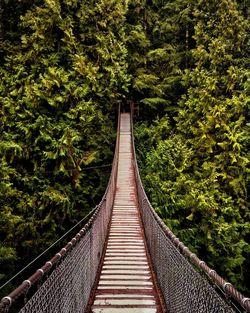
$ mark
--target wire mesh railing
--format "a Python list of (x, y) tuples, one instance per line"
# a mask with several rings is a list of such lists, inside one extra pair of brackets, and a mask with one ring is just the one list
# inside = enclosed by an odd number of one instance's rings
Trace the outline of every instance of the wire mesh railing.
[[(169, 313), (190, 313), (199, 312), (205, 313), (234, 312), (237, 308), (229, 300), (230, 298), (238, 304), (244, 312), (250, 312), (250, 299), (245, 297), (221, 277), (214, 270), (210, 268), (184, 245), (171, 231), (163, 222), (153, 209), (147, 197), (142, 184), (136, 159), (135, 147), (134, 143), (132, 117), (131, 119), (131, 126), (134, 161), (135, 175), (138, 197), (138, 201), (144, 228), (147, 243), (152, 262), (153, 268), (157, 278), (158, 284), (165, 302), (167, 309)], [(214, 285), (223, 291), (222, 295), (212, 286)], [(134, 108), (131, 108), (132, 113)]]
[(105, 193), (100, 203), (95, 209), (87, 224), (80, 230), (74, 238), (51, 259), (47, 262), (30, 277), (12, 292), (1, 300), (0, 307), (0, 312), (9, 312), (12, 304), (22, 296), (26, 298), (30, 289), (38, 286), (37, 290), (23, 306), (18, 313), (52, 313), (83, 313), (87, 308), (90, 295), (96, 279), (100, 262), (103, 252), (108, 231), (110, 218), (112, 211), (116, 185), (118, 164), (120, 132), (120, 114), (118, 115), (118, 121), (116, 145), (111, 174), (109, 182)]

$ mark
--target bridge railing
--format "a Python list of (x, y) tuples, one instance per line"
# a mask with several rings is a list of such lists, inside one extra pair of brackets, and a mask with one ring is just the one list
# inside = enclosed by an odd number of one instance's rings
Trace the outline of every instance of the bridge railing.
[(111, 174), (109, 182), (105, 193), (99, 205), (93, 211), (93, 213), (87, 224), (80, 230), (74, 238), (51, 259), (47, 262), (30, 277), (12, 292), (7, 296), (3, 298), (0, 304), (0, 312), (8, 312), (14, 301), (23, 296), (25, 298), (31, 287), (35, 285), (41, 285), (29, 300), (24, 305), (18, 313), (76, 313), (83, 313), (88, 305), (89, 298), (96, 279), (99, 266), (108, 232), (110, 219), (115, 193), (117, 175), (118, 163), (120, 132), (120, 113), (119, 111), (118, 121), (116, 145)]
[[(156, 274), (158, 283), (160, 289), (169, 313), (186, 313), (203, 312), (201, 313), (235, 312), (236, 307), (230, 302), (230, 298), (238, 303), (244, 312), (250, 312), (250, 299), (245, 297), (239, 292), (228, 282), (218, 275), (215, 270), (210, 268), (184, 245), (172, 232), (164, 223), (156, 213), (152, 207), (144, 190), (141, 180), (137, 163), (135, 149), (133, 131), (133, 120), (131, 119), (132, 145), (132, 149), (134, 157), (134, 163), (136, 182), (140, 212), (142, 217), (144, 229), (148, 247), (152, 262), (153, 268)], [(222, 291), (223, 298), (217, 291), (214, 286)], [(133, 114), (133, 108), (131, 108), (131, 117)]]

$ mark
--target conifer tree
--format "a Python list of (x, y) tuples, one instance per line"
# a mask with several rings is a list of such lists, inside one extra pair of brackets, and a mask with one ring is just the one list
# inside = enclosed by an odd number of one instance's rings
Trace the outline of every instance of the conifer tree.
[(246, 24), (235, 2), (231, 0), (215, 1), (201, 1), (193, 6), (193, 14), (195, 48), (192, 50), (191, 61), (183, 77), (183, 82), (188, 90), (187, 94), (179, 103), (176, 119), (177, 127), (170, 128), (169, 115), (157, 122), (148, 129), (143, 125), (137, 128), (137, 136), (143, 143), (141, 155), (146, 155), (145, 162), (142, 166), (147, 189), (154, 205), (165, 221), (177, 234), (188, 245), (211, 265), (240, 288), (246, 291), (250, 248), (248, 240), (249, 236), (249, 205), (247, 199), (247, 179), (249, 164), (249, 127), (247, 123), (248, 111), (247, 69), (246, 60)]
[[(60, 234), (97, 204), (108, 180), (110, 168), (105, 172), (100, 170), (87, 171), (83, 168), (109, 163), (112, 159), (112, 145), (115, 135), (112, 119), (112, 111), (121, 95), (127, 88), (129, 77), (127, 73), (124, 25), (127, 4), (122, 1), (115, 1), (41, 0), (21, 18), (21, 37), (14, 51), (6, 56), (4, 66), (0, 69), (2, 80), (0, 84), (0, 103), (2, 104), (0, 133), (1, 181), (1, 234), (5, 239), (3, 248), (9, 254), (1, 254), (4, 264), (8, 267), (8, 259), (17, 257), (20, 265), (29, 256), (44, 248)], [(15, 228), (15, 237), (11, 230)]]
[(190, 62), (190, 50), (193, 44), (191, 39), (192, 33), (192, 6), (190, 1), (155, 1), (148, 3), (145, 1), (138, 1), (130, 4), (130, 9), (128, 19), (128, 33), (129, 61), (130, 71), (133, 77), (133, 82), (131, 90), (131, 96), (137, 101), (142, 103), (141, 107), (147, 112), (148, 117), (158, 115), (163, 116), (165, 112), (169, 112), (173, 122), (173, 117), (177, 109), (177, 103), (180, 96), (184, 93), (184, 89), (181, 83), (183, 72)]

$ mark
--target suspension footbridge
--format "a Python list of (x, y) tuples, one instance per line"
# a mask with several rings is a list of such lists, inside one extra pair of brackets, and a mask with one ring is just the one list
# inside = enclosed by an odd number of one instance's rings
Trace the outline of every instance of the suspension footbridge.
[(83, 313), (87, 312), (100, 313), (187, 313), (250, 312), (250, 299), (245, 297), (188, 249), (170, 230), (154, 211), (146, 195), (141, 182), (136, 160), (133, 134), (132, 119), (130, 113), (120, 113), (118, 121), (117, 139), (111, 175), (106, 191), (101, 202), (93, 211), (92, 215), (88, 222), (72, 240), (55, 255), (11, 293), (2, 299), (0, 306), (0, 312), (10, 312), (13, 303), (22, 297), (26, 298), (27, 292), (32, 288), (38, 288), (19, 310), (20, 313)]

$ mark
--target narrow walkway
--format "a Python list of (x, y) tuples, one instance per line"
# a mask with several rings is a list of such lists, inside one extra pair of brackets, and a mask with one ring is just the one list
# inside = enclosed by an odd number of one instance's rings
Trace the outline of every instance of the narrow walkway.
[(110, 230), (107, 247), (102, 267), (100, 279), (96, 290), (94, 302), (92, 308), (92, 312), (97, 313), (160, 313), (162, 312), (157, 291), (154, 285), (145, 246), (145, 241), (140, 217), (137, 202), (134, 173), (132, 162), (131, 131), (130, 130), (130, 115), (124, 112), (121, 117), (121, 126), (120, 141), (119, 160), (117, 184), (117, 189), (115, 198)]

